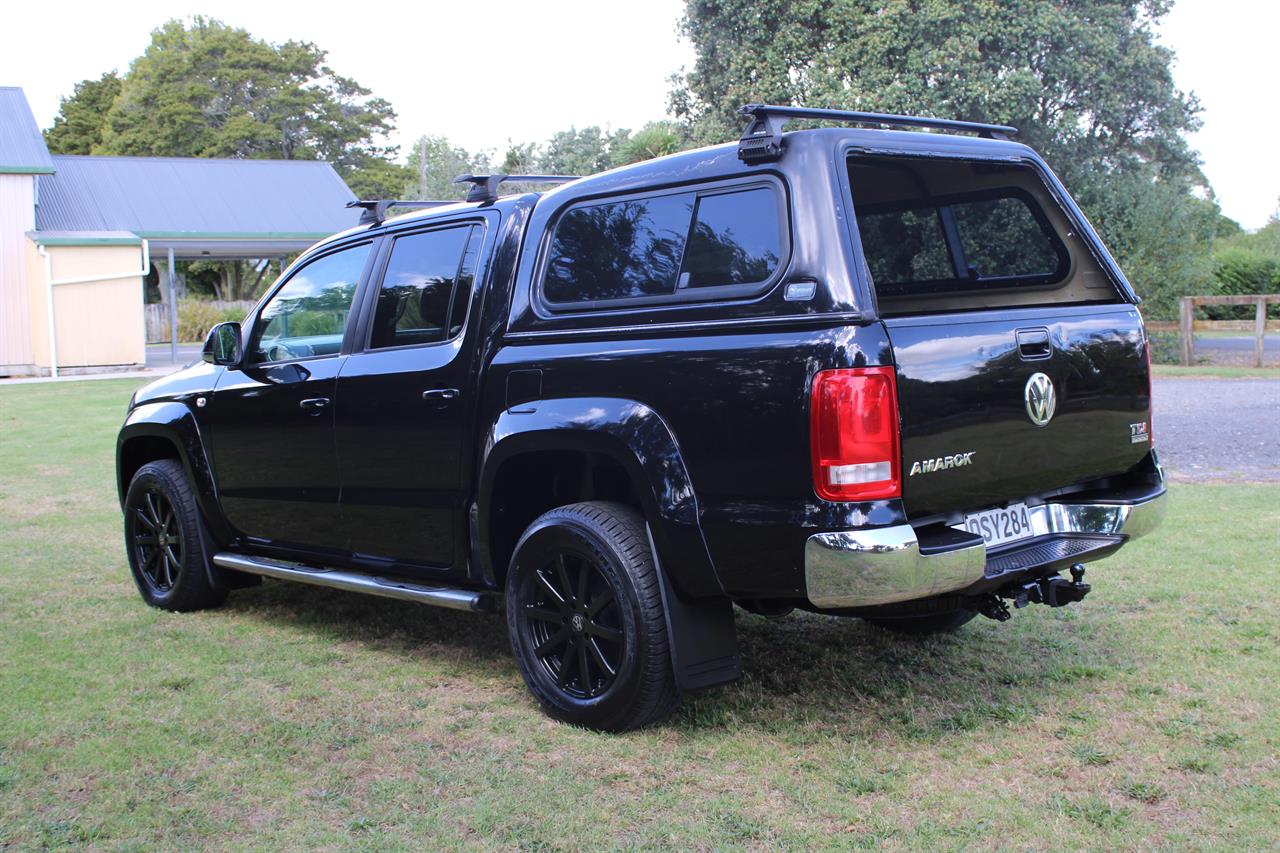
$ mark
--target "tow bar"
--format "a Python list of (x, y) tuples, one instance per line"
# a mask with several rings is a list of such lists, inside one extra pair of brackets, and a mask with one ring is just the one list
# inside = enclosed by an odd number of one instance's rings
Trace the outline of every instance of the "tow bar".
[(1030, 604), (1042, 604), (1052, 607), (1060, 607), (1082, 600), (1091, 590), (1090, 584), (1084, 582), (1085, 568), (1083, 564), (1078, 563), (1070, 566), (1071, 581), (1058, 574), (1038, 578), (1029, 582), (1008, 586), (997, 593), (985, 596), (978, 604), (977, 611), (988, 618), (1003, 622), (1011, 617), (1010, 610), (1002, 599), (1011, 599), (1014, 609), (1020, 609)]

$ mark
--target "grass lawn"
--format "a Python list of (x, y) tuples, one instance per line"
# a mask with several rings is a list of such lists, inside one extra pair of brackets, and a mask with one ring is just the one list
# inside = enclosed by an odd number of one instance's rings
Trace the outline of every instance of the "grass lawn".
[(209, 845), (232, 848), (603, 848), (626, 847), (1153, 848), (1276, 849), (1280, 844), (1280, 533), (1280, 486), (1179, 485), (1163, 530), (1089, 570), (1095, 591), (1084, 604), (1058, 610), (1030, 607), (1003, 625), (979, 619), (952, 637), (903, 641), (857, 621), (798, 615), (776, 622), (739, 614), (745, 677), (735, 685), (691, 697), (671, 724), (628, 736), (598, 735), (551, 722), (537, 711), (510, 658), (502, 620), (281, 583), (240, 591), (219, 610), (181, 616), (148, 609), (137, 597), (125, 564), (112, 471), (115, 434), (134, 382), (105, 381), (0, 387), (0, 849), (68, 845), (141, 850)]

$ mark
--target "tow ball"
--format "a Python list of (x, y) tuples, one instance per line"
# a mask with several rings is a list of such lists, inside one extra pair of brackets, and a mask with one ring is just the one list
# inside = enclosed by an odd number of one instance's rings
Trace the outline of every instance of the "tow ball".
[(1078, 563), (1070, 566), (1071, 581), (1059, 575), (1044, 577), (1010, 589), (1004, 595), (1012, 600), (1014, 608), (1021, 608), (1033, 603), (1046, 605), (1052, 607), (1061, 607), (1081, 600), (1091, 591), (1091, 586), (1084, 582), (1085, 567)]
[(1085, 568), (1083, 564), (1078, 563), (1070, 566), (1071, 581), (1058, 574), (1038, 578), (1029, 582), (1004, 588), (995, 595), (988, 595), (977, 610), (983, 615), (998, 621), (1005, 621), (1010, 618), (1010, 611), (1002, 599), (1011, 599), (1014, 608), (1019, 609), (1031, 604), (1042, 604), (1052, 607), (1060, 607), (1082, 600), (1091, 590), (1090, 584), (1084, 582)]

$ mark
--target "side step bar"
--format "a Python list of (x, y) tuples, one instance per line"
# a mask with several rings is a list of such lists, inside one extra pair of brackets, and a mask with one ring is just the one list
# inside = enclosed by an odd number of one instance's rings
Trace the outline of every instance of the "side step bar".
[(223, 552), (213, 555), (213, 563), (222, 568), (274, 578), (403, 600), (408, 600), (435, 606), (466, 611), (489, 612), (496, 609), (493, 594), (461, 589), (420, 585), (399, 580), (362, 574), (338, 569), (315, 568), (263, 558)]

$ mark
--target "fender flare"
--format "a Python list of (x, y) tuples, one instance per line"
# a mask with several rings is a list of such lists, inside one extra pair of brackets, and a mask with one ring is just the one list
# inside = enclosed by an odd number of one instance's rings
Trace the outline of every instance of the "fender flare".
[(157, 438), (165, 440), (174, 447), (195, 493), (198, 505), (210, 532), (216, 541), (225, 543), (234, 538), (234, 533), (221, 511), (217, 496), (217, 490), (206, 448), (194, 415), (184, 403), (173, 401), (158, 401), (140, 405), (129, 412), (117, 438), (116, 459), (116, 475), (119, 499), (122, 509), (129, 485), (124, 478), (125, 449), (128, 444), (136, 438)]
[(516, 457), (551, 450), (585, 451), (603, 454), (621, 464), (637, 485), (645, 517), (650, 525), (655, 546), (665, 565), (680, 567), (668, 578), (677, 589), (693, 598), (725, 595), (701, 531), (696, 494), (673, 433), (659, 414), (641, 402), (620, 398), (598, 397), (539, 399), (520, 412), (503, 410), (486, 434), (481, 453), (476, 512), (476, 550), (485, 579), (492, 583), (497, 579), (489, 548), (492, 519), (490, 505), (497, 476), (504, 463)]

